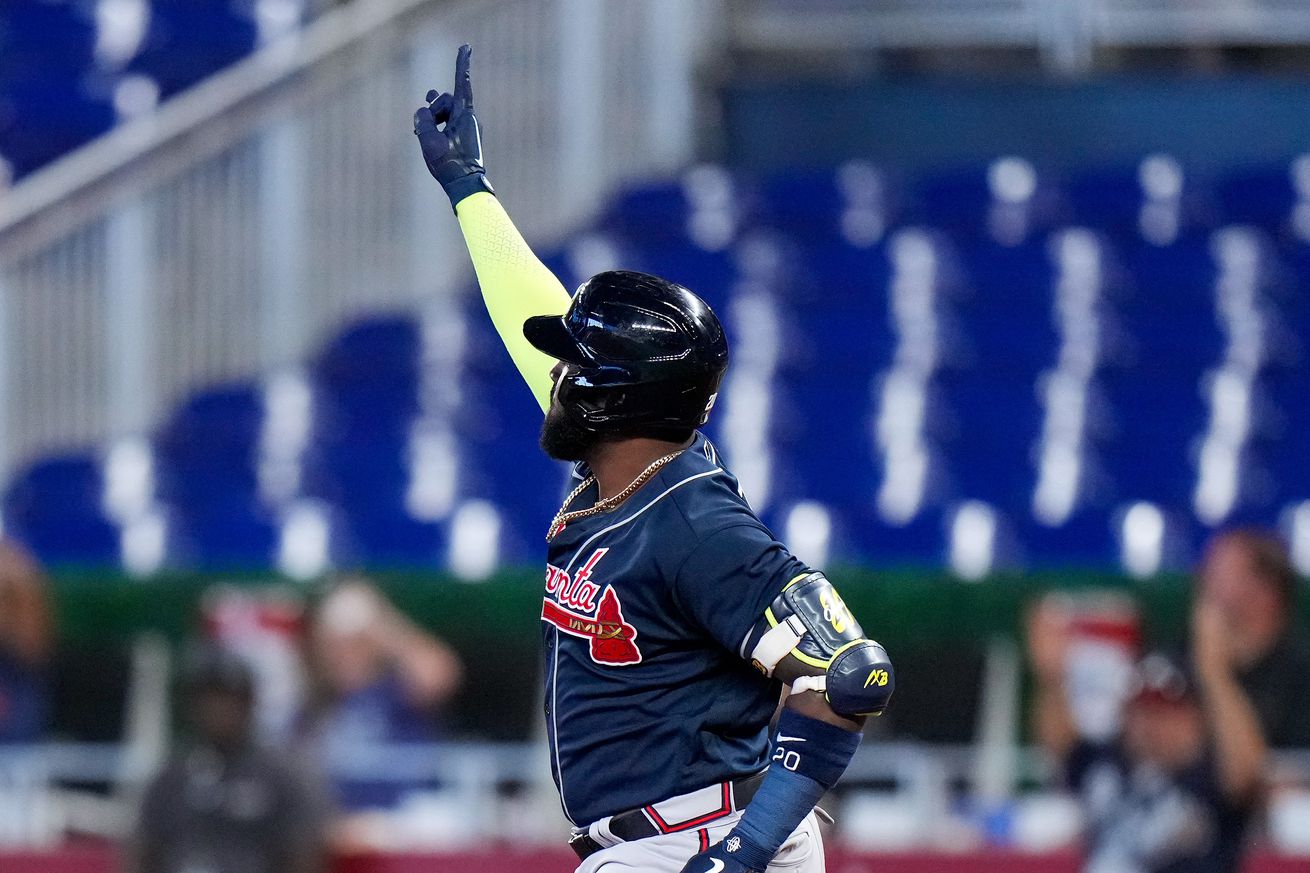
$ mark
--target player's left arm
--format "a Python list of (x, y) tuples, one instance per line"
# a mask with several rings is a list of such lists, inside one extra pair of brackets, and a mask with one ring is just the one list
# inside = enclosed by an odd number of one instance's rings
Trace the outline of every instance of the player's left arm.
[(882, 714), (895, 687), (894, 671), (885, 649), (867, 636), (833, 586), (821, 572), (800, 574), (790, 581), (752, 628), (741, 648), (756, 668), (788, 685), (791, 691), (777, 725), (767, 776), (739, 822), (726, 839), (693, 858), (684, 868), (685, 873), (722, 869), (728, 873), (763, 872), (789, 836), (842, 775), (859, 745), (866, 716)]

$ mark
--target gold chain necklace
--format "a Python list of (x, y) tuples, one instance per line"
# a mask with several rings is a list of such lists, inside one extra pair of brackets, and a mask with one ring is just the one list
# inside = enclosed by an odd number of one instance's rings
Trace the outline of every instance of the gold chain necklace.
[(611, 497), (597, 500), (591, 507), (570, 512), (566, 510), (575, 499), (596, 481), (595, 476), (589, 476), (566, 497), (559, 511), (553, 519), (547, 535), (548, 543), (571, 522), (607, 511), (619, 505), (650, 479), (659, 469), (682, 453), (684, 448), (657, 459), (641, 472), (625, 489)]

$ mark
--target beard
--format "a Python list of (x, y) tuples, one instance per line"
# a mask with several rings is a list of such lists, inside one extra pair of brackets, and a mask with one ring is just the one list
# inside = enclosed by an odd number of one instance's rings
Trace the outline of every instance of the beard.
[(556, 402), (548, 410), (541, 428), (539, 443), (543, 451), (550, 457), (557, 461), (583, 461), (602, 440), (600, 436), (577, 425)]

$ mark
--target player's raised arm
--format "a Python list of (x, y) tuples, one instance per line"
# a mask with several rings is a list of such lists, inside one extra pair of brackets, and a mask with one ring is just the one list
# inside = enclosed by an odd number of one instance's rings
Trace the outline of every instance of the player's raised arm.
[(556, 361), (531, 346), (523, 336), (523, 324), (530, 316), (563, 314), (571, 299), (561, 283), (532, 252), (493, 193), (483, 167), (480, 128), (474, 112), (469, 67), (471, 48), (464, 44), (457, 53), (455, 89), (449, 93), (428, 92), (427, 103), (416, 111), (413, 124), (428, 168), (446, 192), (457, 215), (490, 317), (518, 369), (544, 411), (548, 406), (552, 385), (550, 372)]

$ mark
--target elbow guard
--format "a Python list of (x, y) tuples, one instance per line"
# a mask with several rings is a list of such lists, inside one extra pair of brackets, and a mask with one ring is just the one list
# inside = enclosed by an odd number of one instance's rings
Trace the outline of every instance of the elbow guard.
[(823, 693), (835, 713), (849, 717), (881, 714), (894, 691), (894, 672), (886, 651), (881, 645), (865, 637), (863, 630), (826, 577), (816, 572), (793, 579), (768, 608), (743, 647), (750, 647), (752, 664), (766, 675), (772, 676), (778, 664), (789, 655), (816, 672), (812, 675), (802, 676), (792, 684), (793, 692), (809, 690)]
[(827, 672), (825, 694), (834, 712), (847, 716), (879, 715), (884, 711), (894, 690), (894, 670), (885, 649), (875, 641), (863, 639), (835, 656)]

